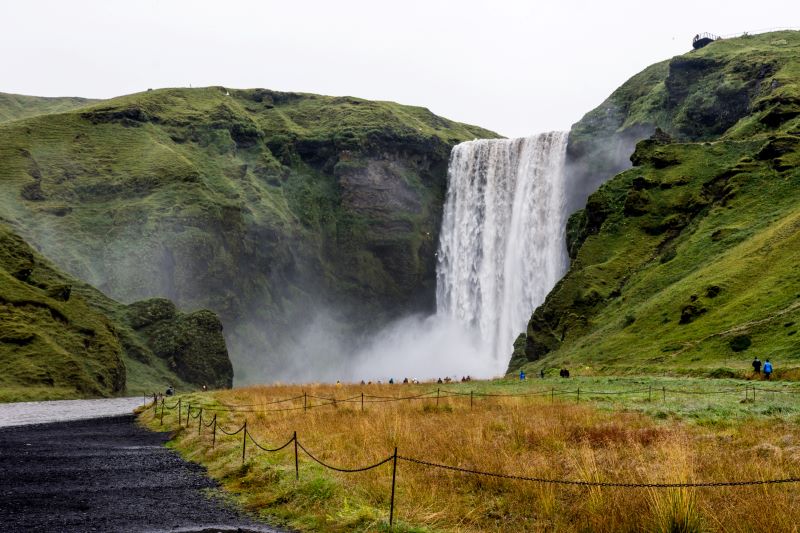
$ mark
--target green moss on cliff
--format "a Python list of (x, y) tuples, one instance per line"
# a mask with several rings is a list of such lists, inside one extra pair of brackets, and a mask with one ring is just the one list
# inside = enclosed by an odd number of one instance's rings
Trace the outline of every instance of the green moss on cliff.
[(64, 112), (95, 103), (99, 100), (74, 97), (39, 97), (5, 93), (0, 93), (0, 122), (4, 122), (26, 118), (39, 115)]
[[(219, 387), (231, 386), (232, 372), (218, 319), (207, 310), (186, 315), (177, 311), (173, 304), (149, 301), (126, 306), (109, 299), (91, 287), (61, 272), (31, 248), (5, 224), (0, 224), (0, 385), (0, 401), (67, 398), (149, 393), (171, 383), (185, 390), (204, 384)], [(169, 314), (153, 312), (158, 305), (169, 307)], [(155, 324), (159, 329), (158, 336), (145, 328)], [(172, 343), (167, 350), (161, 346), (162, 338)]]
[[(646, 114), (679, 139), (704, 139), (711, 142), (676, 142), (662, 133), (639, 143), (631, 159), (635, 166), (611, 179), (590, 196), (585, 208), (571, 217), (568, 232), (572, 266), (528, 322), (525, 352), (529, 370), (563, 364), (584, 373), (657, 372), (712, 374), (724, 365), (744, 375), (752, 355), (772, 359), (784, 377), (795, 377), (800, 363), (800, 346), (794, 324), (800, 320), (800, 186), (800, 100), (793, 101), (789, 95), (800, 94), (800, 77), (792, 76), (800, 64), (800, 33), (784, 32), (715, 43), (669, 63), (670, 77), (681, 71), (683, 78), (666, 83), (668, 97)], [(736, 78), (749, 99), (732, 122), (713, 109), (727, 98), (719, 88)], [(630, 124), (641, 120), (633, 100), (622, 122)], [(752, 341), (745, 351), (734, 349), (743, 334)], [(695, 113), (695, 105), (710, 110), (708, 116)], [(777, 105), (782, 118), (772, 118)], [(591, 131), (582, 130), (592, 144)], [(525, 365), (518, 356), (514, 366)]]
[(628, 167), (628, 158), (637, 142), (650, 136), (657, 126), (678, 141), (700, 141), (720, 138), (743, 139), (770, 131), (797, 116), (796, 108), (800, 101), (800, 89), (796, 81), (800, 75), (797, 58), (800, 53), (800, 34), (794, 30), (716, 41), (701, 49), (652, 65), (629, 80), (597, 108), (586, 114), (570, 131), (568, 158), (573, 186), (588, 195), (611, 176)]
[(496, 136), (485, 130), (443, 119), (422, 108), (352, 98), (213, 87), (201, 89), (162, 89), (116, 98), (72, 111), (0, 124), (0, 209), (19, 226), (21, 234), (69, 272), (124, 302), (163, 296), (186, 308), (207, 307), (220, 314), (240, 375), (256, 371), (259, 379), (269, 379), (269, 373), (283, 367), (316, 309), (328, 310), (342, 330), (361, 334), (400, 314), (432, 307), (435, 281), (435, 252), (450, 149), (457, 141)]

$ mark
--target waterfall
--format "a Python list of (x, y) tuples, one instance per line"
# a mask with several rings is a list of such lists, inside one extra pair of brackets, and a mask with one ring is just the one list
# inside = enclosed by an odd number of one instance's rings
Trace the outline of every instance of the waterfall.
[(563, 174), (567, 139), (567, 132), (552, 132), (525, 138), (502, 140), (477, 140), (459, 144), (452, 151), (448, 172), (448, 187), (439, 242), (437, 273), (437, 314), (452, 317), (471, 330), (479, 333), (494, 360), (494, 367), (504, 371), (517, 335), (524, 331), (531, 314), (565, 272), (568, 265), (565, 240), (566, 202)]

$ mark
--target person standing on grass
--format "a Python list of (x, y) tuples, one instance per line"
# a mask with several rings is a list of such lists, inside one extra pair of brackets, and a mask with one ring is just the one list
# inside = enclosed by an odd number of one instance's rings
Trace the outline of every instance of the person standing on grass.
[(773, 366), (769, 359), (766, 359), (765, 363), (763, 368), (766, 379), (769, 380), (772, 372), (773, 370)]
[(756, 356), (753, 361), (752, 364), (753, 369), (756, 374), (760, 374), (762, 364), (758, 357)]
[(522, 370), (520, 370), (519, 377), (520, 381), (524, 381), (526, 378), (525, 372)]

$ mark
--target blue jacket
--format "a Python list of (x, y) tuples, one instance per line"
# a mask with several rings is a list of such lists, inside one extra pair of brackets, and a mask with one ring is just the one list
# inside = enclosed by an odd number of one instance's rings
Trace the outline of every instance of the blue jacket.
[(766, 362), (764, 365), (764, 372), (767, 373), (771, 373), (773, 369), (772, 367), (772, 363), (770, 362)]

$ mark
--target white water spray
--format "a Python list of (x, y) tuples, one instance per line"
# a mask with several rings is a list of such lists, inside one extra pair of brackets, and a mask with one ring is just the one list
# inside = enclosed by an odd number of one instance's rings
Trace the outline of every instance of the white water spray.
[(449, 182), (440, 237), (437, 271), (437, 313), (431, 316), (409, 316), (387, 325), (354, 351), (350, 340), (338, 338), (323, 312), (310, 319), (297, 353), (287, 358), (293, 365), (284, 369), (280, 379), (306, 381), (313, 379), (328, 381), (384, 380), (408, 378), (429, 379), (465, 376), (488, 378), (503, 374), (506, 370), (516, 336), (525, 329), (528, 319), (566, 269), (564, 164), (567, 133), (548, 133), (529, 138), (506, 140), (481, 140), (459, 144), (453, 150), (448, 171)]
[(459, 144), (453, 150), (448, 171), (449, 182), (440, 237), (437, 272), (437, 314), (452, 317), (473, 331), (477, 330), (486, 344), (488, 363), (495, 373), (504, 372), (513, 348), (513, 340), (524, 330), (531, 314), (564, 273), (568, 264), (565, 240), (565, 207), (564, 168), (567, 132), (552, 132), (531, 137), (507, 140), (478, 140)]

